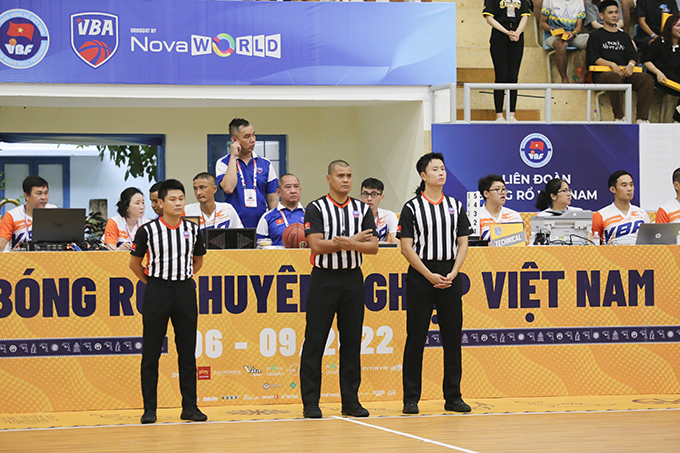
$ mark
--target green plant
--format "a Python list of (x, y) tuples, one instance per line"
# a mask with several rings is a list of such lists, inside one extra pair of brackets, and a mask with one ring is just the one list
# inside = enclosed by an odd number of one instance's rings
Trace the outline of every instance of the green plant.
[(103, 237), (105, 230), (107, 220), (102, 216), (101, 212), (97, 211), (95, 212), (91, 212), (89, 213), (85, 223), (85, 231), (86, 239), (94, 239), (99, 240)]
[(154, 145), (96, 145), (99, 153), (100, 160), (103, 160), (105, 154), (108, 152), (109, 157), (118, 167), (127, 166), (125, 177), (126, 181), (130, 176), (134, 177), (147, 176), (149, 182), (153, 181), (156, 177), (157, 163), (157, 147)]

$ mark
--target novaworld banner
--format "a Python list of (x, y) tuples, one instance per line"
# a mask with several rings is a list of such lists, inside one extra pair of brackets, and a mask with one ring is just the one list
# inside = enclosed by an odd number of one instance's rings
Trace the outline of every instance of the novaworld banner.
[(221, 85), (426, 85), (456, 82), (455, 3), (337, 3), (159, 0), (144, 1), (0, 0), (0, 82), (31, 83), (79, 83)]

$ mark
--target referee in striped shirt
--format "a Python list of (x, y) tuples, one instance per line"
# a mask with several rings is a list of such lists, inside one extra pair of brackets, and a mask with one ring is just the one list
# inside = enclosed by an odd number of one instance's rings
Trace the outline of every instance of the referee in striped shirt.
[(446, 172), (443, 155), (439, 153), (428, 153), (418, 160), (416, 168), (422, 180), (415, 197), (407, 202), (402, 209), (397, 235), (401, 242), (403, 255), (410, 265), (407, 274), (407, 338), (404, 351), (403, 366), (403, 414), (417, 414), (422, 385), (422, 366), (424, 349), (434, 305), (436, 306), (438, 322), (444, 350), (444, 375), (443, 388), (446, 411), (468, 412), (472, 409), (462, 400), (460, 388), (461, 371), (462, 293), (462, 282), (459, 272), (468, 251), (468, 237), (471, 233), (470, 223), (460, 201), (443, 194), (443, 188), (446, 181)]
[(307, 298), (305, 340), (301, 358), (300, 375), (301, 394), (303, 402), (303, 415), (307, 418), (322, 418), (322, 413), (319, 407), (322, 375), (322, 359), (328, 335), (336, 312), (340, 346), (340, 383), (342, 407), (342, 414), (358, 417), (366, 417), (370, 414), (358, 401), (358, 391), (361, 381), (360, 355), (364, 313), (364, 285), (361, 267), (364, 254), (377, 254), (378, 242), (373, 214), (369, 206), (348, 196), (352, 183), (351, 169), (347, 161), (335, 160), (329, 164), (327, 179), (329, 186), (329, 194), (307, 205), (305, 216), (305, 233), (312, 252), (313, 264), (310, 287)]
[[(197, 370), (195, 356), (197, 321), (198, 316), (195, 286), (192, 276), (201, 269), (206, 251), (198, 225), (182, 218), (185, 206), (185, 191), (181, 182), (171, 179), (163, 182), (158, 190), (159, 206), (162, 210), (162, 216), (141, 226), (136, 234), (131, 254), (130, 267), (135, 274), (146, 286), (143, 303), (143, 347), (141, 369), (141, 380), (144, 403), (144, 412), (140, 423), (154, 423), (156, 419), (158, 372), (159, 361), (169, 318), (173, 324), (178, 357), (180, 389), (182, 397), (181, 420), (206, 421), (208, 417), (197, 408)], [(148, 265), (144, 269), (142, 262), (144, 256), (148, 256)]]

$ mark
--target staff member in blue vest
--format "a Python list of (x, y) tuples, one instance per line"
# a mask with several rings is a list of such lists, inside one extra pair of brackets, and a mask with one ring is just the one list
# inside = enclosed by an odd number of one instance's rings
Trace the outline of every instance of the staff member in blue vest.
[(230, 155), (225, 156), (217, 161), (216, 168), (216, 179), (218, 184), (226, 194), (225, 201), (235, 208), (245, 228), (256, 228), (258, 221), (267, 210), (275, 208), (278, 200), (276, 195), (277, 181), (276, 173), (269, 160), (254, 153), (256, 138), (254, 129), (246, 119), (234, 118), (229, 125), (229, 131), (232, 142)]
[(283, 246), (282, 235), (284, 231), (290, 224), (297, 223), (304, 224), (305, 209), (300, 202), (301, 192), (300, 182), (295, 175), (288, 173), (279, 178), (276, 193), (281, 199), (276, 208), (271, 210), (263, 215), (260, 220), (257, 227), (257, 239), (270, 238), (273, 245)]
[(305, 340), (302, 352), (300, 368), (300, 382), (304, 418), (322, 418), (322, 412), (319, 406), (322, 375), (322, 359), (330, 328), (337, 312), (340, 350), (340, 386), (342, 406), (342, 414), (357, 417), (369, 417), (369, 411), (362, 407), (358, 399), (358, 391), (361, 381), (361, 367), (360, 358), (364, 313), (364, 287), (361, 266), (364, 254), (377, 254), (378, 242), (373, 215), (368, 205), (349, 197), (352, 183), (352, 173), (348, 162), (337, 160), (329, 163), (327, 179), (329, 186), (329, 193), (309, 204), (306, 209), (305, 222), (306, 237), (312, 251), (313, 267), (307, 300)]
[(422, 180), (415, 197), (407, 202), (402, 209), (397, 237), (401, 239), (402, 253), (410, 265), (407, 274), (407, 338), (404, 351), (403, 366), (403, 414), (418, 414), (418, 403), (421, 395), (423, 354), (434, 306), (436, 306), (437, 316), (444, 353), (444, 370), (443, 389), (445, 400), (445, 411), (470, 412), (471, 408), (462, 400), (460, 386), (462, 370), (461, 360), (462, 310), (462, 279), (459, 273), (468, 252), (468, 237), (471, 233), (470, 223), (461, 202), (442, 193), (446, 179), (446, 172), (443, 155), (439, 153), (427, 153), (418, 160), (416, 168)]

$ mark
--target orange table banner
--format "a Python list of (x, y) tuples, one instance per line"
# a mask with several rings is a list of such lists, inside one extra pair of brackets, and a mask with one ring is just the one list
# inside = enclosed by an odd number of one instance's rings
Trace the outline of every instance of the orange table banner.
[[(680, 393), (680, 305), (676, 300), (676, 286), (680, 278), (680, 247), (669, 246), (471, 248), (464, 266), (463, 395), (471, 398), (498, 397)], [(0, 254), (0, 376), (6, 390), (0, 403), (2, 413), (134, 408), (142, 406), (139, 375), (142, 341), (143, 288), (128, 268), (129, 255), (121, 252), (48, 253), (18, 252)], [(196, 276), (199, 310), (197, 349), (199, 406), (299, 402), (299, 361), (304, 338), (306, 296), (311, 272), (308, 250), (209, 251), (202, 271)], [(367, 256), (363, 265), (366, 312), (362, 345), (362, 383), (359, 397), (364, 401), (401, 401), (402, 359), (405, 337), (407, 264), (397, 249), (383, 249), (375, 256)], [(441, 399), (442, 357), (435, 311), (424, 358), (423, 399)], [(166, 350), (160, 361), (159, 407), (176, 406), (180, 403), (175, 345), (170, 325)], [(339, 341), (335, 325), (327, 341), (323, 364), (322, 401), (339, 402)]]

